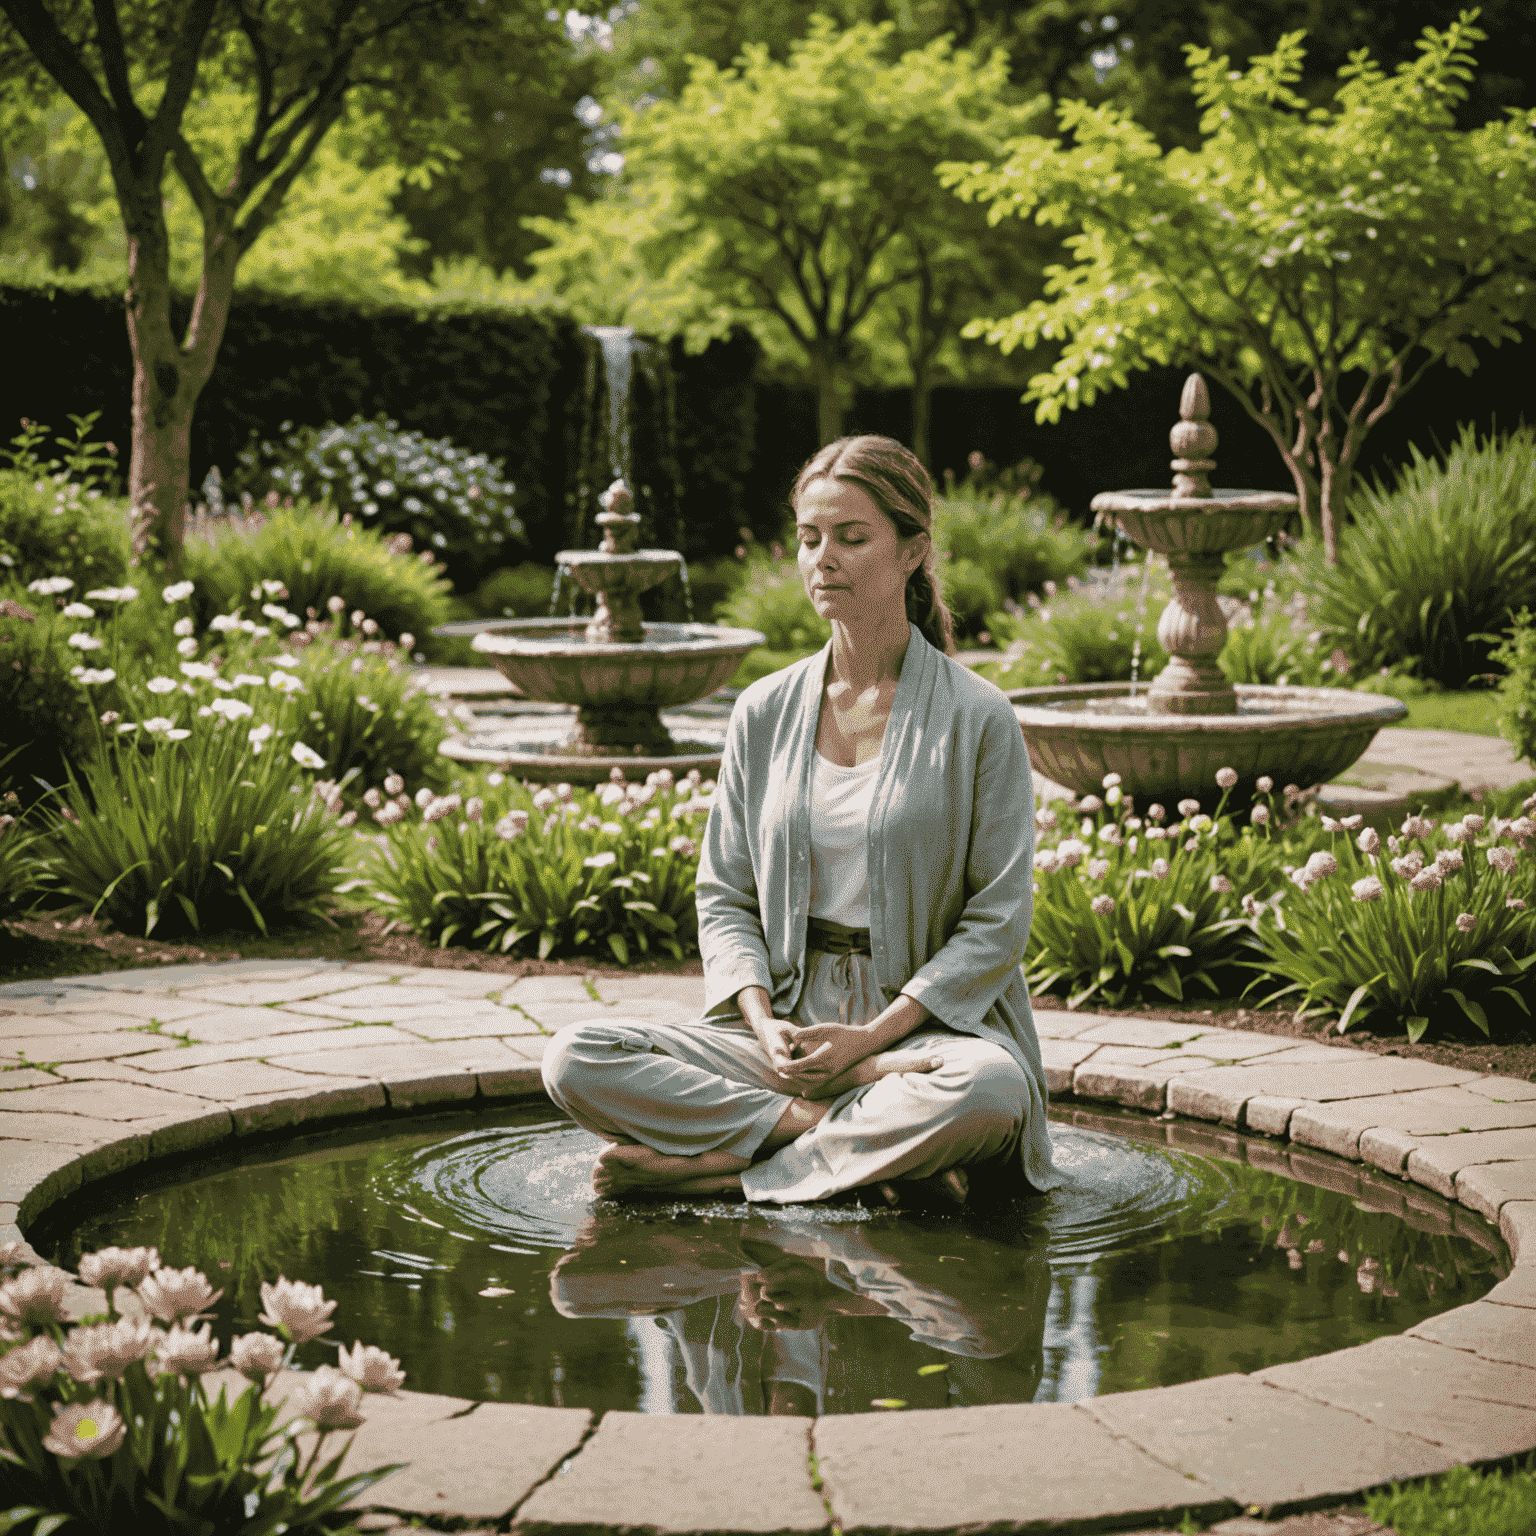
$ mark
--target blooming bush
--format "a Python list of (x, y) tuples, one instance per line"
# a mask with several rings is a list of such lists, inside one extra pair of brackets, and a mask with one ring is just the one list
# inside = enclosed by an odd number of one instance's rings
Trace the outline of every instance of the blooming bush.
[[(10, 1508), (0, 1509), (0, 1530), (37, 1536), (80, 1527), (107, 1536), (236, 1531), (248, 1536), (334, 1532), (347, 1520), (342, 1507), (397, 1467), (339, 1476), (350, 1441), (323, 1463), (322, 1450), (331, 1434), (360, 1426), (365, 1391), (395, 1392), (404, 1379), (395, 1360), (369, 1345), (339, 1351), (339, 1367), (321, 1366), (289, 1399), (298, 1416), (278, 1428), (281, 1402), (265, 1400), (269, 1384), (291, 1364), (297, 1346), (330, 1330), (329, 1304), (317, 1288), (285, 1281), (262, 1286), (264, 1322), (275, 1332), (251, 1332), (233, 1340), (224, 1359), (205, 1316), (221, 1295), (196, 1269), (163, 1269), (156, 1249), (107, 1249), (80, 1259), (80, 1280), (107, 1290), (106, 1317), (68, 1328), (63, 1302), (69, 1278), (62, 1270), (23, 1266), (21, 1244), (0, 1248), (0, 1425), (5, 1433), (0, 1455)], [(229, 1366), (252, 1382), (232, 1400), (224, 1387), (212, 1398), (201, 1378)], [(305, 1455), (301, 1437), (313, 1430), (316, 1441)], [(133, 1292), (137, 1306), (119, 1306), (124, 1291)]]
[(265, 582), (279, 582), (286, 590), (288, 607), (301, 617), (326, 617), (328, 600), (339, 596), (346, 614), (358, 609), (372, 617), (388, 637), (407, 632), (422, 638), (449, 617), (448, 583), (429, 551), (413, 557), (408, 534), (391, 538), (330, 513), (301, 505), (224, 518), (200, 519), (192, 525), (186, 545), (186, 573), (196, 582), (195, 613), (201, 628), (216, 615), (244, 606), (254, 613), (263, 599), (251, 596)]
[(1235, 965), (1245, 954), (1249, 932), (1239, 897), (1278, 882), (1279, 846), (1268, 790), (1241, 829), (1223, 810), (1236, 773), (1223, 769), (1217, 780), (1224, 793), (1214, 816), (1200, 814), (1196, 800), (1181, 801), (1172, 820), (1164, 806), (1153, 804), (1140, 811), (1122, 794), (1118, 775), (1106, 776), (1104, 794), (1037, 811), (1036, 904), (1024, 966), (1032, 991), (1065, 990), (1070, 1008), (1096, 998), (1115, 1006), (1154, 993), (1180, 1001), (1191, 983), (1218, 994), (1220, 970)]
[(830, 635), (830, 624), (817, 613), (805, 591), (796, 560), (786, 555), (777, 544), (768, 552), (755, 545), (746, 550), (744, 580), (717, 608), (718, 623), (761, 631), (765, 637), (765, 648), (775, 652), (804, 654), (825, 644)]
[(616, 768), (611, 782), (595, 792), (565, 785), (535, 791), (494, 774), (486, 776), (482, 794), (438, 796), (423, 788), (413, 798), (397, 774), (364, 794), (375, 822), (387, 830), (364, 873), (373, 895), (403, 923), (443, 947), (454, 943), (506, 952), (535, 950), (541, 959), (557, 951), (607, 951), (622, 964), (658, 948), (678, 960), (696, 944), (695, 886), (699, 838), (714, 786), (694, 773), (680, 782), (663, 769), (642, 784), (625, 782)]
[(471, 574), (502, 563), (522, 543), (523, 525), (514, 510), (514, 488), (499, 462), (399, 425), (381, 416), (373, 421), (357, 416), (343, 426), (286, 428), (282, 441), (254, 444), (242, 454), (233, 485), (261, 499), (269, 490), (317, 503), (326, 499), (336, 512), (386, 534), (408, 534), (420, 548), (436, 551), (449, 565)]
[(1278, 995), (1299, 994), (1302, 1010), (1336, 1018), (1339, 1033), (1367, 1017), (1405, 1029), (1411, 1041), (1420, 1040), (1432, 1024), (1470, 1023), (1489, 1036), (1490, 1016), (1528, 1019), (1536, 969), (1536, 828), (1534, 795), (1515, 819), (1470, 814), (1445, 827), (1421, 816), (1410, 816), (1386, 843), (1372, 830), (1324, 818), (1333, 848), (1316, 850), (1302, 866), (1286, 869), (1292, 886), (1275, 900), (1250, 906), (1250, 923), (1264, 953), (1254, 968), (1283, 985)]
[(1524, 608), (1515, 617), (1509, 634), (1501, 646), (1492, 653), (1490, 661), (1506, 670), (1500, 690), (1500, 729), (1514, 747), (1517, 757), (1536, 764), (1536, 619), (1529, 608)]

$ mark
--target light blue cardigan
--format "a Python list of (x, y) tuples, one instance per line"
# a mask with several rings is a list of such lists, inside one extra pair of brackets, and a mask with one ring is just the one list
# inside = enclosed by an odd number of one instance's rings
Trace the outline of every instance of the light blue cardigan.
[[(1027, 750), (1014, 711), (1000, 689), (934, 648), (913, 627), (882, 746), (869, 826), (870, 931), (874, 970), (887, 1000), (902, 992), (922, 1002), (939, 1023), (1003, 1045), (1023, 1069), (1030, 1092), (1020, 1157), (1028, 1183), (1041, 1192), (1058, 1185), (1046, 1119), (1047, 1089), (1026, 983), (1021, 968), (1033, 907), (1034, 794)], [(697, 903), (708, 1015), (733, 1015), (735, 994), (755, 984), (769, 991), (776, 1016), (792, 1015), (804, 983), (811, 880), (810, 812), (815, 741), (831, 645), (813, 657), (753, 683), (739, 698), (731, 716), (714, 805), (707, 821), (697, 881)]]

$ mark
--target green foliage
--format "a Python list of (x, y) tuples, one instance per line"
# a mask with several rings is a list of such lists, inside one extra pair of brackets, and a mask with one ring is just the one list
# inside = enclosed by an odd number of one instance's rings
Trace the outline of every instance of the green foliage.
[(1051, 272), (1046, 299), (971, 329), (1004, 348), (1061, 342), (1054, 365), (1030, 379), (1028, 394), (1043, 421), (1127, 384), (1131, 370), (1155, 364), (1194, 364), (1228, 388), (1269, 436), (1304, 497), (1303, 512), (1333, 554), (1355, 465), (1369, 431), (1438, 358), (1467, 373), (1478, 363), (1474, 342), (1517, 341), (1529, 304), (1528, 232), (1536, 212), (1536, 122), (1521, 113), (1460, 132), (1454, 115), (1474, 68), (1469, 46), (1483, 37), (1466, 14), (1439, 33), (1427, 28), (1416, 56), (1389, 75), (1364, 52), (1351, 56), (1329, 105), (1316, 108), (1295, 90), (1305, 55), (1301, 33), (1290, 33), (1243, 70), (1193, 44), (1187, 50), (1195, 99), (1202, 112), (1199, 148), (1162, 150), (1151, 134), (1116, 107), (1064, 101), (1056, 111), (1071, 142), (1023, 136), (994, 164), (951, 163), (940, 174), (964, 199), (988, 202), (995, 218), (1014, 216), (1065, 230), (1070, 259)]
[(1456, 689), (1490, 668), (1492, 650), (1516, 609), (1536, 604), (1536, 429), (1524, 427), (1506, 437), (1478, 439), (1466, 426), (1442, 463), (1413, 449), (1390, 491), (1380, 484), (1359, 488), (1351, 504), (1353, 521), (1334, 568), (1308, 561), (1317, 623), (1371, 669), (1411, 667), (1419, 677)]
[(1527, 1465), (1524, 1469), (1476, 1471), (1464, 1466), (1456, 1467), (1442, 1477), (1373, 1492), (1366, 1495), (1365, 1511), (1373, 1522), (1396, 1532), (1398, 1536), (1523, 1536), (1536, 1529), (1536, 1473)]
[(261, 499), (275, 489), (281, 496), (321, 503), (368, 529), (392, 535), (406, 533), (416, 545), (433, 550), (450, 567), (472, 572), (499, 561), (521, 542), (522, 524), (513, 511), (514, 485), (505, 478), (503, 467), (482, 454), (473, 454), (445, 439), (432, 439), (381, 416), (372, 422), (357, 416), (344, 425), (302, 426), (287, 432), (281, 441), (253, 442), (242, 455), (230, 489)]
[(395, 780), (367, 791), (376, 819), (389, 833), (365, 870), (371, 894), (401, 922), (443, 947), (455, 943), (507, 953), (593, 953), (625, 963), (658, 950), (678, 960), (697, 946), (695, 898), (697, 843), (714, 784), (699, 786), (696, 774), (676, 784), (665, 770), (642, 785), (608, 784), (598, 792), (527, 788), (493, 774), (484, 778), (482, 795), (435, 797), (419, 790), (415, 803)]
[(776, 544), (768, 553), (753, 545), (748, 551), (741, 585), (722, 602), (716, 610), (717, 621), (727, 625), (757, 630), (764, 634), (766, 650), (801, 653), (822, 646), (830, 637), (830, 624), (816, 612), (807, 594), (795, 560), (784, 554)]
[(1349, 656), (1339, 645), (1331, 645), (1310, 620), (1307, 594), (1297, 591), (1282, 603), (1268, 591), (1256, 607), (1247, 605), (1228, 614), (1228, 638), (1217, 659), (1224, 674), (1234, 683), (1317, 687), (1348, 685), (1354, 668)]
[(71, 418), (76, 428), (75, 438), (54, 438), (64, 457), (44, 460), (38, 453), (50, 429), (29, 421), (4, 452), (12, 467), (0, 473), (0, 563), (5, 575), (24, 584), (43, 577), (67, 574), (80, 587), (117, 584), (126, 575), (130, 553), (126, 504), (112, 497), (111, 445), (88, 440), (97, 416)]
[(529, 562), (496, 570), (481, 583), (470, 601), (476, 612), (487, 617), (544, 617), (549, 615), (556, 573), (553, 568)]
[(1214, 817), (1200, 814), (1195, 800), (1180, 802), (1179, 819), (1166, 823), (1166, 808), (1150, 806), (1140, 815), (1120, 793), (1117, 776), (1110, 775), (1104, 796), (1089, 796), (1060, 809), (1049, 805), (1036, 812), (1040, 835), (1035, 861), (1038, 891), (1024, 967), (1032, 991), (1065, 991), (1071, 1008), (1099, 998), (1114, 1007), (1146, 997), (1184, 1001), (1186, 988), (1196, 984), (1218, 995), (1221, 973), (1240, 962), (1247, 948), (1247, 927), (1240, 902), (1277, 880), (1278, 845), (1267, 801), (1264, 818), (1238, 830), (1222, 799)]
[(1528, 608), (1523, 608), (1516, 616), (1511, 632), (1502, 645), (1489, 658), (1505, 670), (1505, 676), (1500, 691), (1500, 729), (1514, 747), (1517, 758), (1536, 762), (1536, 620)]
[(1155, 637), (1158, 617), (1172, 593), (1165, 564), (1145, 560), (1091, 573), (1087, 581), (1069, 576), (1063, 588), (1047, 580), (1044, 601), (1030, 593), (1025, 606), (1015, 605), (992, 619), (994, 641), (1004, 646), (1004, 660), (982, 670), (1003, 688), (1130, 680), (1134, 666), (1138, 680), (1144, 683), (1157, 675), (1169, 660)]
[(324, 615), (331, 597), (340, 597), (345, 611), (363, 610), (390, 637), (406, 633), (423, 638), (448, 617), (448, 584), (427, 550), (414, 559), (409, 555), (410, 535), (398, 534), (390, 538), (323, 510), (301, 505), (267, 513), (198, 519), (188, 533), (185, 569), (195, 582), (200, 628), (214, 616), (244, 606), (256, 611), (264, 600), (262, 583), (281, 584), (286, 602), (300, 615)]
[[(324, 1407), (301, 1388), (292, 1403), (300, 1412), (281, 1427), (282, 1401), (265, 1402), (266, 1375), (232, 1398), (225, 1386), (210, 1398), (197, 1370), (161, 1369), (154, 1353), (191, 1334), (194, 1354), (201, 1332), (212, 1364), (218, 1345), (188, 1317), (169, 1330), (150, 1320), (142, 1352), (115, 1376), (110, 1368), (93, 1381), (76, 1381), (58, 1347), (62, 1343), (94, 1354), (89, 1324), (65, 1330), (63, 1308), (47, 1308), (54, 1320), (24, 1323), (3, 1354), (23, 1349), (40, 1356), (27, 1391), (8, 1392), (0, 1407), (7, 1509), (0, 1509), (0, 1530), (18, 1536), (49, 1536), (61, 1529), (165, 1536), (192, 1531), (240, 1532), (244, 1536), (319, 1536), (356, 1530), (344, 1507), (400, 1464), (342, 1477), (339, 1470), (352, 1441), (322, 1462), (322, 1449), (332, 1432)], [(343, 1376), (337, 1399), (352, 1428), (362, 1421), (361, 1392)], [(108, 1314), (94, 1323), (117, 1321), (120, 1286), (108, 1282)], [(266, 1335), (288, 1366), (295, 1350)], [(9, 1287), (20, 1283), (8, 1264), (0, 1272)], [(316, 1437), (306, 1457), (300, 1436), (306, 1432)], [(89, 1447), (73, 1455), (55, 1449), (60, 1445)]]
[[(355, 805), (367, 784), (380, 782), (388, 773), (401, 773), (410, 783), (445, 789), (449, 765), (437, 750), (448, 732), (443, 720), (447, 707), (435, 703), (392, 645), (374, 640), (336, 637), (328, 624), (299, 648), (300, 665), (292, 673), (305, 687), (297, 712), (307, 717), (302, 739), (324, 759), (332, 779), (345, 781), (345, 799)], [(279, 724), (287, 707), (283, 696), (268, 691), (260, 696), (262, 717)]]
[(1332, 835), (1332, 848), (1317, 849), (1299, 869), (1285, 869), (1294, 885), (1251, 914), (1252, 929), (1264, 953), (1253, 967), (1283, 989), (1277, 995), (1299, 994), (1301, 1009), (1336, 1020), (1339, 1033), (1366, 1017), (1404, 1029), (1414, 1042), (1431, 1029), (1460, 1031), (1473, 1024), (1485, 1037), (1500, 1023), (1526, 1024), (1536, 984), (1536, 860), (1529, 851), (1536, 829), (1528, 813), (1536, 807), (1534, 795), (1518, 819), (1470, 815), (1440, 830), (1427, 818), (1410, 817), (1383, 850), (1369, 828), (1354, 842), (1346, 834), (1359, 827), (1360, 817), (1321, 823)]
[[(35, 905), (47, 880), (48, 862), (44, 854), (44, 841), (37, 815), (24, 816), (17, 790), (11, 789), (0, 795), (0, 925), (9, 918), (26, 916)], [(6, 762), (0, 758), (0, 769), (6, 768)]]

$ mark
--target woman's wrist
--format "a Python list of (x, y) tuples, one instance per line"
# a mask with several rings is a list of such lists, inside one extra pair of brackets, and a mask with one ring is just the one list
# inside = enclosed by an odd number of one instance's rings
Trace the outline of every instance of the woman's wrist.
[(761, 1027), (775, 1022), (769, 992), (761, 986), (749, 986), (736, 994), (735, 1001), (744, 1022), (755, 1031)]
[(888, 1049), (907, 1037), (932, 1016), (924, 1004), (905, 994), (901, 994), (877, 1016), (861, 1027), (871, 1040), (871, 1053)]

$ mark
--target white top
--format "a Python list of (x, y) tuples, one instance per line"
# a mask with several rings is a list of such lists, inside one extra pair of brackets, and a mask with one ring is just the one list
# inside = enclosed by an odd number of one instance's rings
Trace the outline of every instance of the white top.
[(870, 921), (867, 863), (868, 823), (880, 761), (878, 756), (852, 768), (835, 765), (816, 752), (811, 801), (811, 885), (810, 916), (856, 928), (868, 928)]

